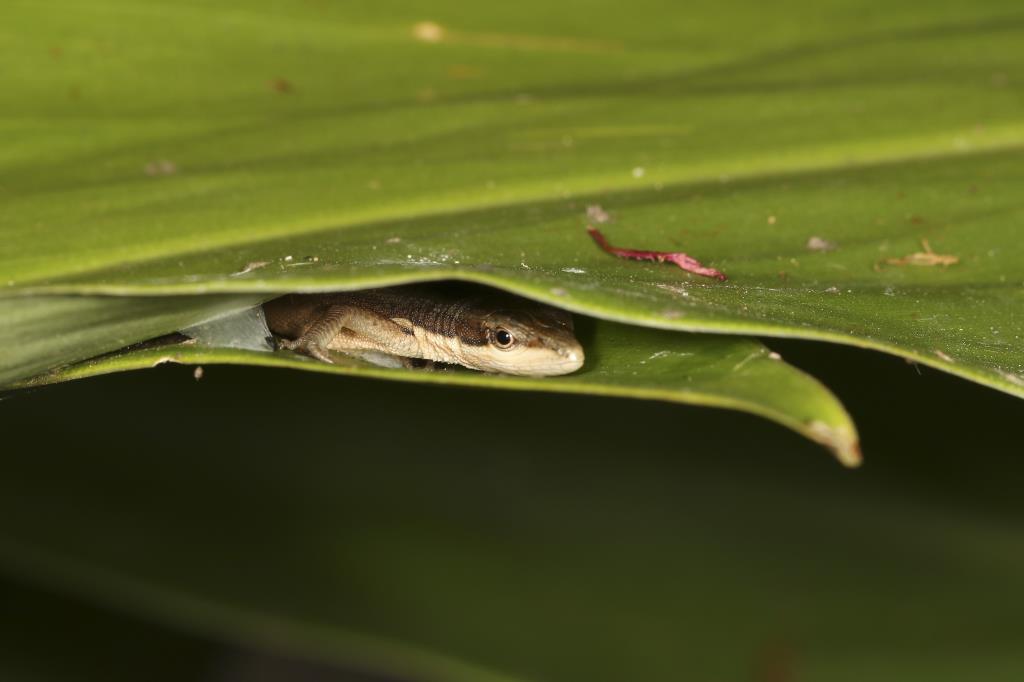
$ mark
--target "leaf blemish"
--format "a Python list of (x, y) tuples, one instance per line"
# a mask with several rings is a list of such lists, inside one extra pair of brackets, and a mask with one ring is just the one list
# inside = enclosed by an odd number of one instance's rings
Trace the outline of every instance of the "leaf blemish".
[(597, 204), (596, 204), (586, 206), (586, 215), (589, 220), (595, 223), (601, 224), (611, 222), (611, 217), (603, 208), (603, 207)]
[(1005, 379), (1011, 383), (1017, 386), (1024, 386), (1024, 377), (1010, 372), (1000, 371), (1000, 375)]
[(167, 176), (176, 174), (178, 170), (177, 165), (172, 161), (165, 159), (162, 159), (145, 164), (144, 169), (144, 174), (150, 177)]
[(279, 77), (269, 81), (268, 86), (273, 91), (280, 94), (291, 94), (294, 90), (294, 86), (290, 81), (283, 77)]
[(737, 372), (750, 362), (755, 359), (761, 356), (763, 353), (761, 350), (756, 352), (752, 353), (735, 365), (732, 369), (733, 372)]
[(834, 242), (829, 241), (823, 238), (816, 236), (811, 236), (806, 243), (806, 248), (811, 251), (818, 252), (828, 252), (836, 250), (837, 246)]
[(647, 364), (647, 362), (672, 356), (679, 357), (688, 357), (694, 355), (693, 353), (689, 352), (679, 351), (664, 350), (653, 353), (645, 359), (641, 360), (639, 364), (643, 365)]
[(432, 21), (423, 21), (414, 25), (412, 32), (414, 37), (418, 40), (422, 42), (434, 43), (439, 42), (444, 38), (445, 30), (440, 24)]
[(267, 261), (254, 261), (245, 265), (241, 270), (234, 273), (230, 276), (240, 276), (264, 267), (270, 263)]

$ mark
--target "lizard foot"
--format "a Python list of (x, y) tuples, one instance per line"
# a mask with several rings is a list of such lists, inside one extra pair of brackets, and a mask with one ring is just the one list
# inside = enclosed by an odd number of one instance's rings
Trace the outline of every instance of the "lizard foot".
[(300, 338), (295, 340), (278, 339), (278, 347), (285, 350), (288, 350), (309, 356), (326, 363), (330, 364), (334, 364), (326, 349), (317, 343)]

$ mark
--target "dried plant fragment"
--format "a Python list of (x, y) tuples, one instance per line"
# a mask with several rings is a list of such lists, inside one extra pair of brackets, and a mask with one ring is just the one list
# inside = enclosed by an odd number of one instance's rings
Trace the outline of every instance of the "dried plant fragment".
[(606, 252), (621, 258), (644, 261), (665, 262), (673, 263), (685, 271), (699, 275), (713, 278), (723, 281), (727, 281), (727, 276), (719, 270), (702, 265), (699, 261), (682, 252), (667, 252), (629, 249), (614, 247), (610, 245), (602, 233), (592, 225), (588, 225), (587, 230), (596, 243)]
[(248, 263), (239, 271), (232, 274), (232, 276), (238, 276), (246, 274), (253, 271), (265, 267), (270, 263), (267, 261), (254, 261)]
[(884, 260), (886, 264), (900, 266), (923, 266), (927, 267), (940, 266), (947, 266), (959, 263), (959, 257), (947, 254), (938, 254), (933, 251), (927, 239), (922, 239), (921, 244), (924, 251), (912, 253), (906, 256), (899, 258), (892, 258)]

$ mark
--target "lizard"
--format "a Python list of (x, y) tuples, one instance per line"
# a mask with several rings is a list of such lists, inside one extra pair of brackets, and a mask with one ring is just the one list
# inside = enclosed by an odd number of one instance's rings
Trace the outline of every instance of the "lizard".
[(404, 360), (415, 359), (459, 365), (486, 372), (528, 376), (551, 376), (574, 372), (583, 365), (584, 352), (573, 331), (572, 315), (566, 311), (494, 290), (436, 285), (407, 285), (355, 291), (312, 294), (290, 294), (264, 303), (264, 311), (270, 331), (276, 335), (279, 348), (295, 351), (331, 364), (330, 350), (360, 356), (380, 364), (381, 356), (402, 366), (413, 366)]

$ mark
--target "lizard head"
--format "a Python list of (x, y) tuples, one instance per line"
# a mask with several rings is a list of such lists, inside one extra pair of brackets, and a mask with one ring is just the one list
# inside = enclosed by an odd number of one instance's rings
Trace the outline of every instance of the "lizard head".
[(566, 374), (576, 371), (583, 365), (584, 353), (574, 334), (571, 314), (565, 311), (537, 304), (512, 306), (490, 311), (480, 317), (480, 338), (485, 343), (462, 350), (465, 354), (472, 355), (473, 364), (480, 370), (527, 376), (546, 376)]

